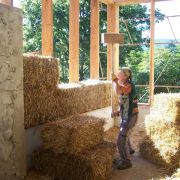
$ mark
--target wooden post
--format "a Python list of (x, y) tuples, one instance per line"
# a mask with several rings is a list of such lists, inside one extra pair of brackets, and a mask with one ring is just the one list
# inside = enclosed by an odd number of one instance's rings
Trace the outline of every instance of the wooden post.
[[(119, 6), (115, 5), (108, 5), (107, 8), (107, 29), (108, 33), (119, 33)], [(116, 73), (119, 67), (119, 45), (117, 44), (113, 45), (115, 46), (107, 45), (107, 79), (110, 80), (110, 75), (112, 71), (112, 53), (114, 47), (114, 70)]]
[(13, 6), (13, 0), (0, 0), (0, 3), (3, 4), (11, 6)]
[(90, 48), (90, 78), (93, 79), (99, 79), (99, 0), (91, 0), (91, 31)]
[(42, 0), (42, 55), (48, 56), (52, 56), (53, 54), (53, 15), (52, 0)]
[(78, 82), (79, 80), (79, 0), (70, 0), (69, 18), (69, 82)]
[(155, 28), (155, 0), (151, 0), (151, 9), (150, 24), (151, 39), (150, 40), (150, 100), (149, 98), (150, 102), (150, 106), (151, 105), (153, 104), (154, 94), (154, 44)]

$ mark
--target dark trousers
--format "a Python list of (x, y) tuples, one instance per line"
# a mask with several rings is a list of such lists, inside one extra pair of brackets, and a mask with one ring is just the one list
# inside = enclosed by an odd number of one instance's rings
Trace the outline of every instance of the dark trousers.
[(131, 147), (130, 146), (130, 141), (128, 144), (130, 133), (132, 129), (135, 125), (137, 121), (138, 115), (138, 113), (132, 115), (127, 119), (122, 119), (120, 127), (120, 131), (118, 137), (117, 144), (118, 148), (121, 158), (124, 162), (126, 162), (130, 160), (130, 154), (129, 152)]

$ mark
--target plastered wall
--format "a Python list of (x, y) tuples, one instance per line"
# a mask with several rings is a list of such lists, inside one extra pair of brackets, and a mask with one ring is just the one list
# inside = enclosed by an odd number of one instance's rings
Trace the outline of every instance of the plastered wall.
[(22, 14), (19, 9), (0, 4), (0, 180), (8, 180), (21, 179), (25, 176), (26, 172), (25, 146), (24, 116), (24, 109), (23, 86), (23, 69), (22, 46)]

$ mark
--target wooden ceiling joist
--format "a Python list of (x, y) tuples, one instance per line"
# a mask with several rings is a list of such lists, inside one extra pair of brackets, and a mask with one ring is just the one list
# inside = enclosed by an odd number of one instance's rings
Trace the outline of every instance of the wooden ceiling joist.
[[(120, 6), (128, 5), (132, 4), (145, 3), (149, 3), (152, 1), (150, 0), (113, 0), (115, 4), (116, 4)], [(155, 0), (155, 2), (172, 1), (174, 0)]]
[(11, 6), (13, 6), (13, 0), (0, 0), (0, 3), (3, 4)]
[(106, 4), (114, 4), (114, 0), (99, 0), (99, 2)]

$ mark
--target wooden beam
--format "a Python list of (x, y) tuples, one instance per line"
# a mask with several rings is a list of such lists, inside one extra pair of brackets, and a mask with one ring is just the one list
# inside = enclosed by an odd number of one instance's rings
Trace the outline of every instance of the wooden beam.
[(69, 82), (78, 82), (79, 80), (79, 0), (70, 0), (69, 17)]
[(112, 0), (100, 0), (101, 3), (108, 4), (114, 4), (114, 1)]
[(153, 103), (154, 97), (154, 46), (155, 30), (155, 0), (151, 0), (151, 8), (150, 23), (150, 33), (151, 37), (150, 42), (150, 105), (154, 104)]
[[(107, 29), (108, 33), (119, 33), (119, 6), (115, 5), (108, 5), (107, 8)], [(107, 46), (107, 79), (110, 80), (110, 75), (112, 71), (112, 52), (114, 47), (114, 67), (113, 67), (116, 73), (119, 68), (119, 44), (117, 44), (113, 46), (109, 44)]]
[(13, 6), (13, 0), (0, 0), (0, 3), (3, 4), (10, 6)]
[(52, 56), (53, 54), (53, 11), (52, 0), (42, 0), (42, 55), (48, 56)]
[[(114, 0), (114, 3), (117, 5), (121, 6), (134, 4), (143, 3), (149, 3), (152, 1), (150, 0)], [(174, 1), (172, 0), (155, 0), (155, 2), (160, 2), (163, 1), (161, 2), (166, 1)]]
[(124, 44), (124, 33), (103, 33), (102, 36), (102, 43), (104, 43), (109, 44), (107, 43), (114, 44)]
[(90, 78), (93, 79), (99, 79), (99, 0), (91, 0), (91, 28), (90, 51)]

